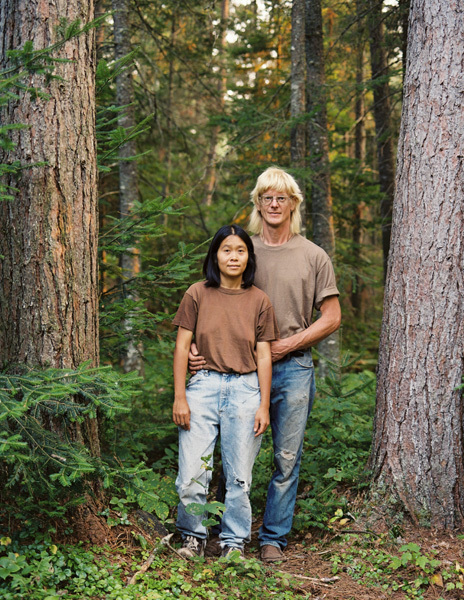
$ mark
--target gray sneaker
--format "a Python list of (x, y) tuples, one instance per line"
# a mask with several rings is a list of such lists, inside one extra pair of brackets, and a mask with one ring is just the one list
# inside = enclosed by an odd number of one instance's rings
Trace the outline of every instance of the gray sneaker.
[(177, 552), (184, 558), (192, 558), (198, 556), (203, 557), (206, 544), (206, 540), (197, 538), (193, 536), (186, 536), (181, 547)]

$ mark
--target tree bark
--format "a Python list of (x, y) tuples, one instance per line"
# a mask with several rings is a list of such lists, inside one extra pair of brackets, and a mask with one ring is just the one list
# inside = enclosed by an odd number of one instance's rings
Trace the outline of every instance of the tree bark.
[(388, 256), (390, 247), (392, 211), (395, 181), (394, 154), (393, 142), (391, 130), (391, 113), (390, 90), (388, 75), (389, 71), (385, 49), (384, 32), (382, 17), (382, 10), (383, 0), (368, 0), (369, 15), (368, 15), (373, 93), (374, 100), (373, 111), (375, 123), (377, 150), (379, 182), (382, 198), (380, 207), (384, 276), (384, 280), (386, 275)]
[[(51, 99), (34, 101), (28, 94), (21, 93), (19, 101), (12, 101), (2, 112), (3, 123), (24, 123), (30, 127), (15, 134), (16, 149), (8, 154), (7, 161), (19, 160), (23, 164), (46, 161), (48, 166), (25, 170), (19, 180), (8, 182), (20, 189), (13, 201), (0, 204), (0, 303), (0, 364), (21, 363), (32, 366), (51, 366), (61, 368), (74, 368), (88, 360), (94, 365), (98, 364), (97, 235), (96, 153), (95, 138), (94, 32), (90, 31), (67, 42), (59, 54), (72, 62), (57, 65), (56, 71), (63, 79), (49, 84), (39, 75), (31, 76), (31, 82), (50, 94)], [(84, 23), (93, 19), (93, 1), (84, 3), (77, 0), (59, 0), (51, 5), (23, 0), (0, 0), (0, 38), (2, 67), (6, 66), (6, 50), (22, 48), (26, 41), (33, 40), (35, 49), (44, 48), (56, 42), (56, 28), (63, 17), (69, 22), (79, 19)]]
[(391, 245), (380, 347), (377, 400), (373, 446), (370, 462), (376, 487), (388, 498), (393, 493), (416, 521), (425, 521), (437, 527), (451, 529), (464, 526), (463, 395), (457, 388), (462, 382), (464, 371), (464, 190), (464, 115), (462, 105), (464, 58), (464, 14), (458, 3), (435, 0), (412, 0), (408, 39), (408, 62), (406, 72)]
[[(303, 194), (305, 195), (305, 182), (301, 175), (305, 166), (306, 138), (305, 123), (300, 120), (305, 111), (305, 0), (293, 0), (292, 7), (291, 58), (291, 117), (295, 121), (291, 131), (291, 164)], [(306, 236), (306, 218), (305, 201), (301, 204), (302, 234)]]
[[(307, 95), (306, 99), (307, 111), (310, 115), (308, 140), (309, 160), (311, 171), (311, 194), (313, 229), (313, 241), (320, 246), (333, 258), (335, 253), (335, 241), (332, 208), (329, 155), (329, 144), (327, 122), (325, 67), (323, 41), (321, 0), (306, 0), (306, 55), (307, 77)], [(319, 343), (318, 349), (322, 356), (334, 363), (339, 365), (339, 335), (337, 331)], [(328, 375), (327, 363), (321, 359), (319, 367), (320, 376)]]
[[(120, 216), (123, 220), (132, 214), (138, 195), (138, 186), (137, 165), (135, 161), (129, 159), (137, 154), (136, 140), (132, 139), (123, 144), (119, 150), (119, 206)], [(116, 87), (117, 105), (124, 108), (118, 119), (118, 125), (127, 131), (133, 129), (136, 124), (132, 70), (130, 66), (120, 71), (116, 79)], [(131, 53), (131, 34), (129, 8), (129, 0), (112, 0), (114, 27), (114, 45), (115, 59), (119, 60)], [(137, 371), (139, 375), (143, 373), (143, 347), (134, 334), (132, 318), (125, 318), (123, 326), (127, 334), (127, 344), (122, 355), (122, 365), (125, 372)], [(120, 262), (121, 269), (123, 297), (136, 301), (137, 296), (131, 287), (126, 287), (126, 282), (134, 279), (141, 270), (141, 265), (139, 249), (134, 246), (121, 255)]]

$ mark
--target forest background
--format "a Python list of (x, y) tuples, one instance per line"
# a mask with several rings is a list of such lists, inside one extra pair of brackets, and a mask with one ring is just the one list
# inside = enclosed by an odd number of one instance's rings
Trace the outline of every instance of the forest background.
[[(412, 505), (407, 493), (384, 478), (369, 488), (373, 472), (379, 481), (382, 440), (371, 450), (375, 400), (375, 381), (395, 186), (395, 155), (399, 137), (408, 32), (409, 2), (361, 0), (332, 3), (264, 0), (252, 2), (101, 0), (95, 6), (96, 21), (88, 25), (90, 13), (73, 1), (52, 27), (44, 27), (51, 15), (32, 21), (30, 41), (8, 47), (8, 36), (19, 38), (13, 19), (3, 19), (0, 141), (3, 208), (13, 205), (19, 196), (34, 197), (47, 176), (51, 158), (36, 157), (25, 141), (27, 132), (57, 98), (54, 90), (73, 86), (66, 71), (81, 40), (95, 39), (95, 80), (75, 79), (88, 92), (77, 101), (91, 123), (95, 111), (98, 178), (87, 175), (81, 186), (98, 189), (98, 256), (92, 244), (96, 223), (83, 236), (87, 238), (63, 288), (43, 283), (58, 277), (61, 263), (44, 253), (39, 286), (28, 291), (25, 282), (15, 289), (8, 281), (8, 256), (28, 251), (28, 229), (20, 230), (23, 215), (45, 210), (43, 203), (11, 217), (7, 207), (2, 214), (2, 372), (0, 379), (3, 538), (0, 576), (4, 598), (19, 598), (32, 584), (35, 598), (60, 598), (63, 590), (78, 597), (227, 597), (207, 587), (214, 576), (195, 571), (196, 585), (176, 562), (157, 558), (160, 546), (141, 523), (155, 514), (158, 535), (174, 529), (177, 432), (171, 421), (173, 329), (170, 321), (188, 284), (201, 278), (201, 264), (208, 241), (220, 225), (233, 222), (246, 226), (251, 207), (249, 196), (257, 176), (269, 165), (279, 165), (294, 174), (305, 194), (304, 233), (331, 254), (341, 295), (343, 325), (330, 344), (314, 349), (319, 378), (318, 395), (307, 432), (295, 521), (295, 538), (308, 547), (311, 536), (349, 525), (358, 510), (377, 523), (376, 505), (387, 524), (382, 540), (392, 554), (384, 553), (385, 579), (368, 583), (417, 597), (438, 583), (451, 594), (463, 584), (460, 565), (447, 572), (418, 546), (401, 550), (398, 566), (392, 568), (394, 546), (410, 519), (417, 525), (459, 527), (460, 497), (444, 517), (427, 498), (419, 498), (423, 510)], [(75, 299), (81, 286), (83, 306), (98, 299), (81, 329), (53, 315), (55, 297), (68, 288)], [(269, 594), (283, 598), (312, 593), (269, 578), (263, 567), (235, 566), (244, 582), (238, 597), (256, 597), (246, 578), (264, 578)], [(255, 468), (252, 501), (258, 519), (264, 508), (266, 489), (272, 470), (272, 442), (267, 434)], [(139, 563), (125, 564), (121, 547), (158, 566), (158, 580), (140, 575), (140, 585), (121, 592), (128, 572), (138, 570)], [(61, 344), (49, 343), (26, 314), (30, 305), (47, 315), (48, 330), (59, 329)], [(95, 252), (99, 262), (98, 277), (85, 287), (75, 269)], [(416, 569), (413, 586), (392, 579), (398, 567)], [(41, 288), (41, 305), (23, 302), (23, 310), (10, 308)], [(95, 554), (65, 544), (84, 540), (100, 547)], [(224, 589), (234, 589), (230, 573), (213, 573)], [(8, 324), (19, 322), (23, 341), (18, 343)], [(56, 228), (67, 247), (65, 216)], [(0, 4), (5, 18), (15, 13), (6, 0)], [(46, 50), (42, 46), (43, 31), (54, 32)], [(117, 560), (101, 548), (110, 541)], [(361, 506), (359, 499), (367, 489), (369, 502)], [(61, 125), (72, 136), (72, 121)], [(213, 513), (222, 510), (213, 502), (209, 507)], [(40, 235), (54, 234), (39, 226)]]

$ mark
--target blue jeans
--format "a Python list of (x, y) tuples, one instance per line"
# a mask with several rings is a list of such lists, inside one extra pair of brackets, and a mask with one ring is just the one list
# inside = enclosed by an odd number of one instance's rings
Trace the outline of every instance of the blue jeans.
[(260, 405), (260, 391), (256, 372), (243, 375), (219, 373), (215, 371), (202, 370), (191, 378), (187, 387), (187, 399), (191, 412), (189, 432), (179, 427), (179, 472), (176, 481), (176, 487), (180, 500), (178, 507), (177, 527), (184, 538), (188, 534), (204, 540), (208, 532), (202, 523), (207, 514), (195, 515), (188, 514), (185, 509), (192, 502), (205, 504), (210, 481), (214, 449), (220, 430), (222, 463), (226, 478), (225, 511), (222, 520), (221, 545), (242, 548), (244, 543), (250, 541), (251, 527), (251, 507), (249, 499), (253, 465), (259, 450), (262, 436), (256, 438), (253, 431), (255, 415)]
[(275, 469), (269, 486), (263, 523), (259, 533), (260, 545), (272, 545), (283, 548), (287, 545), (286, 536), (291, 529), (296, 498), (300, 465), (306, 424), (312, 407), (315, 393), (315, 380), (311, 351), (307, 350), (298, 357), (287, 357), (273, 364), (270, 416), (274, 450), (274, 461)]

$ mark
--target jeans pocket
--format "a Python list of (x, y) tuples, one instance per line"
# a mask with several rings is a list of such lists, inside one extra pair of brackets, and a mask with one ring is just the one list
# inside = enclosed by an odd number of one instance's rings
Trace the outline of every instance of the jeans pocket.
[(241, 382), (243, 383), (244, 387), (250, 390), (255, 392), (259, 391), (259, 382), (257, 373), (256, 371), (250, 373), (244, 374), (240, 376)]
[(306, 351), (300, 358), (300, 356), (296, 357), (292, 357), (291, 361), (292, 360), (298, 364), (301, 367), (309, 369), (309, 368), (313, 368), (313, 361), (312, 356), (310, 351)]
[(196, 384), (204, 380), (204, 378), (208, 376), (209, 373), (208, 370), (202, 369), (191, 376), (187, 383), (186, 388), (186, 389), (190, 389)]

